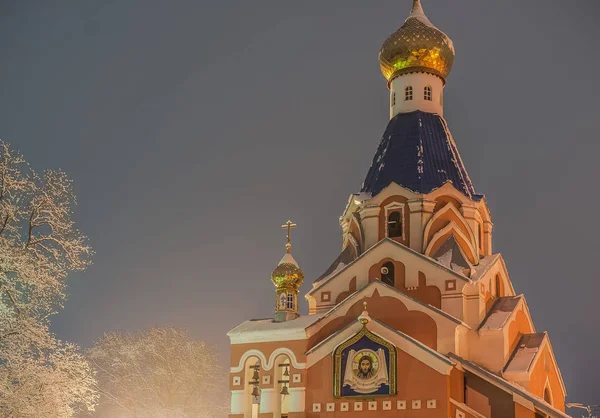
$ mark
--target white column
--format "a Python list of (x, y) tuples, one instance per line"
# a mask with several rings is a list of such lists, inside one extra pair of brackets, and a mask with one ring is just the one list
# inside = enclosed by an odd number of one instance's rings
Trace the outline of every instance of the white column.
[(274, 414), (278, 412), (278, 398), (280, 395), (275, 388), (267, 388), (261, 389), (260, 406), (260, 413), (274, 413)]
[(290, 396), (290, 413), (295, 412), (305, 412), (305, 393), (306, 387), (293, 387), (289, 388)]
[(245, 414), (245, 399), (246, 391), (242, 389), (240, 390), (231, 390), (231, 405), (230, 414)]
[(435, 207), (436, 202), (422, 199), (408, 200), (408, 202), (410, 217), (409, 247), (418, 252), (423, 253), (425, 249), (424, 246), (424, 229), (431, 218)]
[(475, 247), (476, 251), (476, 259), (479, 260), (480, 249), (484, 244), (479, 242), (480, 236), (479, 231), (481, 220), (478, 208), (476, 206), (468, 205), (461, 205), (460, 211), (470, 228), (475, 238), (475, 243), (473, 243)]
[(380, 207), (373, 205), (371, 206), (364, 206), (360, 209), (359, 214), (365, 242), (364, 241), (363, 252), (365, 252), (379, 241), (379, 219)]

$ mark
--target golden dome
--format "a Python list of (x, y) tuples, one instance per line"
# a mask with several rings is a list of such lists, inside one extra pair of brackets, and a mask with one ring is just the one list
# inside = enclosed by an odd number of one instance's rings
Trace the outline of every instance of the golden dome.
[(425, 15), (419, 0), (413, 0), (413, 7), (411, 13), (402, 26), (385, 41), (379, 55), (380, 68), (384, 76), (389, 82), (396, 77), (403, 74), (417, 72), (425, 72), (439, 76), (444, 80), (450, 73), (453, 63), (455, 54), (453, 44), (450, 38), (431, 23)]
[(274, 285), (279, 289), (298, 289), (302, 284), (304, 279), (304, 275), (297, 263), (288, 250), (271, 275), (271, 279)]

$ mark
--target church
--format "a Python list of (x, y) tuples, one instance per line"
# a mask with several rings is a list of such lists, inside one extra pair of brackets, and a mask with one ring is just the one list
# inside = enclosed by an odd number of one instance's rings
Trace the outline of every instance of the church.
[(427, 19), (419, 0), (415, 0), (405, 23), (384, 42), (378, 59), (389, 90), (390, 119), (360, 191), (350, 196), (340, 219), (343, 243), (339, 255), (327, 270), (312, 283), (312, 288), (305, 296), (309, 306), (308, 314), (299, 313), (299, 290), (305, 276), (292, 255), (290, 232), (295, 225), (288, 220), (286, 252), (270, 277), (275, 288), (273, 318), (246, 320), (228, 333), (231, 344), (230, 376), (231, 406), (229, 418), (405, 417), (440, 418), (509, 418), (564, 417), (566, 390), (548, 333), (535, 329), (525, 296), (515, 292), (501, 254), (492, 252), (493, 223), (485, 196), (475, 191), (444, 116), (444, 88), (456, 55), (451, 39)]

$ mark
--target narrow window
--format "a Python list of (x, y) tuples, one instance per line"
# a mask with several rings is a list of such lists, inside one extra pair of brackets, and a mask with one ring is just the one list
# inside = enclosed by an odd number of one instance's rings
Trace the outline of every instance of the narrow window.
[(500, 277), (497, 275), (495, 279), (495, 283), (496, 297), (500, 297), (501, 295), (501, 284)]
[(395, 106), (396, 102), (396, 92), (393, 92), (391, 98), (391, 106)]
[(285, 309), (286, 307), (286, 303), (287, 297), (285, 293), (281, 293), (280, 298), (280, 309)]
[(393, 211), (395, 212), (390, 213), (388, 217), (387, 225), (388, 229), (388, 237), (392, 238), (397, 237), (402, 237), (402, 225), (401, 212), (397, 211)]
[(413, 90), (412, 86), (407, 86), (405, 89), (405, 100), (408, 101), (413, 100)]
[(552, 405), (552, 400), (550, 392), (548, 388), (545, 388), (544, 393), (544, 399), (548, 404)]
[(432, 101), (432, 90), (431, 86), (426, 86), (424, 89), (424, 99), (427, 101)]
[(288, 293), (288, 309), (294, 309), (294, 295), (292, 293)]
[(387, 262), (382, 266), (381, 271), (381, 278), (382, 282), (389, 285), (393, 287), (395, 283), (395, 271), (394, 264), (391, 262)]

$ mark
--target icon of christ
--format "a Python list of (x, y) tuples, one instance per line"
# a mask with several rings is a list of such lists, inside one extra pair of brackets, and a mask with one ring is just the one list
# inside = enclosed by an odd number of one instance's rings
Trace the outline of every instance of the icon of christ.
[(383, 385), (389, 385), (389, 378), (384, 349), (380, 348), (376, 351), (364, 349), (357, 352), (354, 350), (349, 350), (343, 378), (343, 386), (348, 386), (354, 391), (361, 394), (370, 394), (375, 392)]

